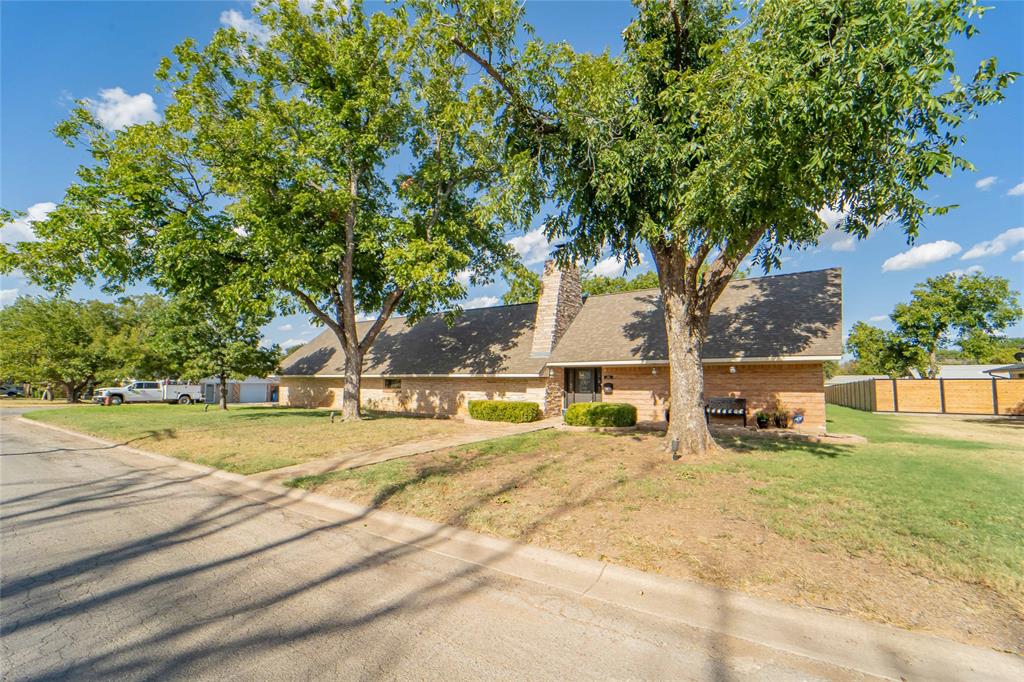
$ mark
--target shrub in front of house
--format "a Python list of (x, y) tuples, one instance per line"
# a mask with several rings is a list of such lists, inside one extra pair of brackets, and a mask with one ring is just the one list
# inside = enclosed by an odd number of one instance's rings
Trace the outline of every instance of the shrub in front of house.
[(539, 420), (542, 416), (541, 410), (538, 404), (533, 402), (490, 400), (474, 400), (469, 402), (468, 409), (470, 417), (480, 420), (515, 423), (523, 423)]
[(592, 402), (588, 403), (575, 403), (566, 410), (564, 418), (566, 424), (573, 426), (609, 427), (624, 427), (635, 426), (637, 422), (637, 410), (635, 406), (627, 404), (600, 402)]

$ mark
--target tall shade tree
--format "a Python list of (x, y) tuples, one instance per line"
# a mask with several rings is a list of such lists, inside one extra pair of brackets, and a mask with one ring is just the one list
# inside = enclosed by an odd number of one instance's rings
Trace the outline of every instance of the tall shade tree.
[[(256, 3), (253, 10), (262, 30), (250, 34), (225, 27), (205, 47), (185, 40), (158, 71), (170, 99), (162, 121), (105, 134), (84, 106), (56, 131), (68, 141), (88, 147), (96, 163), (83, 168), (63, 203), (35, 231), (42, 240), (7, 250), (0, 265), (23, 268), (36, 281), (60, 288), (74, 275), (101, 279), (113, 288), (146, 278), (171, 294), (217, 290), (238, 304), (277, 293), (282, 311), (304, 310), (335, 334), (345, 355), (342, 417), (358, 420), (362, 361), (389, 317), (399, 312), (415, 319), (429, 312), (449, 308), (467, 292), (457, 275), (468, 270), (472, 282), (483, 282), (512, 256), (502, 238), (506, 220), (529, 220), (529, 215), (488, 199), (488, 188), (501, 167), (504, 139), (496, 112), (502, 101), (492, 84), (477, 82), (453, 45), (423, 40), (424, 25), (399, 7), (390, 13), (367, 14), (360, 3), (315, 3), (311, 9), (289, 1)], [(357, 327), (361, 313), (370, 321)]]
[(54, 384), (63, 387), (68, 402), (75, 402), (85, 389), (99, 382), (113, 381), (148, 371), (162, 373), (174, 370), (166, 357), (156, 351), (153, 342), (153, 318), (159, 309), (159, 299), (152, 297), (125, 300), (116, 304), (97, 301), (75, 301), (55, 298), (19, 297), (14, 303), (0, 310), (0, 376), (33, 383)]
[(939, 371), (938, 350), (958, 346), (969, 357), (983, 357), (993, 354), (997, 344), (996, 336), (1024, 317), (1017, 291), (1012, 290), (1007, 278), (977, 274), (969, 276), (947, 275), (930, 278), (913, 288), (911, 301), (897, 305), (891, 315), (897, 335), (906, 342), (921, 349), (927, 358), (925, 365), (928, 378), (937, 378)]
[(920, 374), (927, 368), (927, 356), (920, 347), (906, 340), (898, 334), (858, 321), (852, 328), (846, 342), (846, 350), (854, 358), (857, 374), (874, 375), (886, 375), (894, 378), (911, 377), (911, 370), (917, 370)]
[(584, 54), (533, 39), (516, 0), (451, 1), (425, 4), (440, 38), (457, 46), (506, 96), (502, 116), (515, 130), (509, 137), (507, 189), (522, 205), (537, 207), (546, 196), (556, 207), (545, 223), (559, 259), (594, 260), (608, 249), (632, 266), (649, 249), (658, 272), (668, 338), (672, 418), (667, 435), (682, 453), (702, 453), (714, 444), (704, 421), (702, 349), (711, 308), (745, 258), (769, 271), (779, 265), (781, 250), (815, 245), (828, 227), (817, 215), (826, 208), (843, 214), (837, 229), (861, 238), (883, 221), (899, 225), (912, 240), (927, 216), (950, 208), (928, 205), (921, 196), (931, 177), (971, 167), (956, 151), (963, 140), (957, 129), (983, 105), (999, 101), (1015, 74), (999, 73), (994, 59), (986, 60), (964, 80), (957, 72), (950, 40), (976, 32), (972, 22), (982, 11), (973, 0), (906, 2), (902, 0), (750, 0), (740, 11), (726, 0), (636, 0), (636, 18), (625, 28), (621, 56)]
[(228, 410), (228, 380), (255, 376), (262, 377), (275, 371), (281, 358), (279, 346), (261, 347), (261, 326), (269, 322), (272, 316), (269, 311), (255, 315), (249, 307), (234, 308), (228, 303), (221, 302), (214, 296), (204, 296), (200, 298), (179, 298), (172, 301), (163, 311), (158, 319), (156, 339), (157, 346), (168, 356), (176, 360), (181, 369), (180, 377), (195, 380), (213, 376), (218, 379), (220, 409)]

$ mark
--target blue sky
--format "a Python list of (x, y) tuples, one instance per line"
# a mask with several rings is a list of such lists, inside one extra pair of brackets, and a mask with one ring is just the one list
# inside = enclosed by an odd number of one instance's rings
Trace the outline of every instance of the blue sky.
[[(186, 36), (205, 42), (224, 21), (244, 21), (249, 15), (249, 2), (39, 2), (6, 0), (0, 4), (0, 85), (3, 89), (0, 104), (0, 206), (43, 216), (50, 203), (59, 202), (83, 155), (55, 140), (50, 131), (67, 113), (72, 99), (90, 98), (112, 126), (159, 117), (162, 100), (154, 91), (153, 73), (160, 59)], [(925, 196), (931, 203), (960, 205), (946, 216), (930, 218), (913, 248), (896, 226), (885, 227), (865, 241), (855, 243), (838, 234), (830, 234), (819, 248), (786, 254), (783, 273), (837, 266), (844, 268), (844, 317), (846, 330), (859, 319), (883, 325), (894, 304), (908, 298), (912, 285), (930, 276), (972, 268), (1009, 278), (1016, 289), (1024, 289), (1024, 83), (1011, 88), (1005, 103), (983, 110), (980, 118), (962, 128), (969, 140), (962, 152), (978, 170), (936, 180)], [(533, 2), (528, 5), (529, 17), (543, 39), (569, 41), (579, 50), (619, 50), (620, 32), (634, 12), (629, 2)], [(1024, 72), (1024, 2), (990, 2), (995, 7), (979, 22), (980, 35), (955, 45), (960, 66), (969, 76), (982, 58), (996, 55), (1002, 68)], [(268, 341), (293, 344), (317, 333), (304, 315), (278, 319), (265, 330)], [(533, 269), (539, 270), (547, 245), (537, 232), (526, 235), (509, 234)], [(21, 278), (5, 277), (0, 285), (0, 302), (9, 302), (17, 294), (38, 293)], [(470, 291), (471, 305), (496, 304), (505, 287), (500, 283)], [(614, 262), (599, 263), (600, 271), (617, 275)], [(28, 231), (23, 223), (4, 230), (8, 236)], [(80, 286), (73, 292), (77, 297), (101, 296)], [(1024, 323), (1010, 331), (1024, 337)]]

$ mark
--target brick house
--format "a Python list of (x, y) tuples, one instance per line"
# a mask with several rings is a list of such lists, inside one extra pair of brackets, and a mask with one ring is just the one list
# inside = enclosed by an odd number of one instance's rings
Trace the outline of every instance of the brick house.
[[(432, 315), (410, 326), (403, 317), (389, 320), (365, 360), (361, 402), (367, 408), (436, 415), (461, 415), (474, 398), (537, 401), (548, 415), (557, 416), (572, 402), (605, 400), (636, 405), (641, 422), (664, 422), (669, 389), (666, 334), (660, 292), (656, 289), (582, 298), (579, 271), (561, 270), (547, 262), (538, 303), (465, 310), (450, 327), (441, 315)], [(841, 359), (841, 273), (839, 268), (732, 281), (713, 308), (704, 349), (705, 397), (744, 397), (749, 413), (778, 402), (803, 418), (802, 430), (825, 431), (823, 362)], [(343, 353), (329, 329), (282, 361), (280, 403), (311, 407), (338, 407), (341, 402)]]

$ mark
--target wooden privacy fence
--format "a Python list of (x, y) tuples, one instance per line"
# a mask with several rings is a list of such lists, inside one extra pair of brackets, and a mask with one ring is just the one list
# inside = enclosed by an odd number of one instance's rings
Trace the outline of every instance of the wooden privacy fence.
[(826, 403), (868, 411), (1000, 415), (1024, 415), (1024, 379), (866, 379), (861, 381), (832, 385), (825, 388)]

